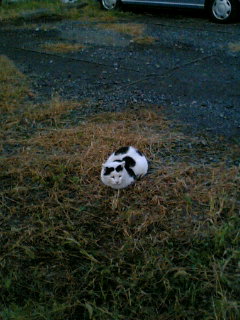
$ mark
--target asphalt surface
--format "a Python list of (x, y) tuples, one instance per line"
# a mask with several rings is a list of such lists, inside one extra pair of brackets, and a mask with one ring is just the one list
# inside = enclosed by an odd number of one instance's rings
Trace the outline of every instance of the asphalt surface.
[[(57, 93), (65, 99), (75, 99), (87, 101), (89, 107), (84, 110), (87, 114), (106, 111), (119, 111), (131, 106), (135, 108), (142, 106), (149, 108), (159, 106), (168, 118), (179, 121), (188, 133), (219, 135), (232, 138), (240, 138), (240, 23), (222, 25), (209, 22), (203, 13), (170, 11), (149, 12), (118, 22), (140, 24), (145, 28), (142, 37), (151, 37), (155, 39), (151, 45), (137, 44), (132, 36), (109, 29), (101, 28), (103, 22), (59, 21), (61, 22), (27, 24), (20, 26), (0, 26), (0, 54), (6, 55), (15, 62), (21, 71), (27, 75), (30, 79), (38, 101), (47, 100)], [(76, 52), (66, 53), (51, 53), (43, 48), (43, 44), (61, 42), (84, 45), (83, 49)], [(81, 116), (82, 110), (74, 114), (75, 121)]]

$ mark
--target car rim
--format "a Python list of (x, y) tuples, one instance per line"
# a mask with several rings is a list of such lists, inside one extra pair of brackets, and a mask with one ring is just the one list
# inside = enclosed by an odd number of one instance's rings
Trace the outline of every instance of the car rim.
[(230, 16), (231, 12), (231, 4), (229, 0), (215, 0), (213, 4), (212, 9), (213, 15), (214, 15), (216, 19), (220, 20), (224, 20), (228, 18)]
[(102, 4), (105, 9), (110, 10), (115, 8), (116, 6), (117, 0), (102, 0)]

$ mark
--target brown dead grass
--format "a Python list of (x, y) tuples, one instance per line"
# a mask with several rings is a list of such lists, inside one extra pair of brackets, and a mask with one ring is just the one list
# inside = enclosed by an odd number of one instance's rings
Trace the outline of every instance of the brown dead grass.
[(108, 24), (99, 24), (98, 27), (106, 29), (111, 30), (131, 36), (133, 39), (132, 41), (137, 44), (142, 45), (153, 45), (156, 40), (156, 38), (149, 36), (145, 35), (145, 30), (146, 28), (144, 24), (130, 23), (110, 23)]
[(56, 122), (62, 116), (68, 112), (81, 105), (81, 103), (74, 101), (69, 101), (71, 100), (66, 101), (61, 99), (61, 98), (57, 96), (50, 99), (52, 100), (44, 104), (39, 104), (32, 106), (29, 107), (23, 115), (22, 118), (26, 121), (47, 121), (52, 120)]
[[(78, 210), (79, 205), (94, 206), (98, 203), (98, 210), (103, 211), (105, 215), (115, 212), (115, 223), (120, 225), (125, 235), (130, 237), (161, 225), (173, 236), (180, 237), (192, 234), (193, 230), (189, 226), (196, 228), (210, 221), (216, 221), (227, 212), (229, 216), (235, 210), (236, 202), (236, 195), (239, 189), (239, 167), (228, 168), (222, 164), (215, 167), (195, 166), (185, 162), (177, 162), (167, 166), (158, 154), (163, 147), (171, 152), (172, 145), (177, 141), (184, 141), (184, 135), (177, 133), (170, 133), (166, 121), (155, 113), (147, 110), (142, 110), (138, 112), (109, 113), (96, 116), (76, 127), (61, 129), (51, 129), (37, 134), (27, 141), (21, 153), (17, 156), (5, 162), (4, 169), (17, 182), (16, 197), (24, 197), (31, 187), (26, 181), (38, 181), (43, 188), (48, 185), (50, 180), (52, 186), (49, 190), (49, 195), (45, 202), (35, 201), (32, 207), (26, 202), (25, 210), (30, 211), (34, 209), (44, 210), (48, 208), (50, 201), (63, 203), (55, 208), (57, 215), (63, 210)], [(134, 145), (145, 153), (151, 162), (152, 173), (137, 183), (132, 187), (121, 191), (118, 198), (116, 192), (102, 184), (99, 177), (101, 165), (112, 151), (123, 145)], [(70, 200), (71, 193), (75, 194), (74, 199)], [(167, 235), (158, 234), (160, 238)], [(193, 224), (193, 216), (197, 222)], [(64, 199), (64, 204), (60, 199)]]
[[(105, 113), (92, 117), (86, 122), (81, 124), (81, 126), (73, 128), (55, 130), (34, 138), (30, 141), (48, 149), (48, 147), (52, 148), (52, 144), (64, 148), (71, 146), (75, 143), (79, 142), (79, 137), (82, 137), (81, 145), (98, 145), (101, 141), (101, 148), (104, 153), (105, 145), (107, 149), (116, 147), (116, 140), (119, 139), (118, 145), (127, 145), (132, 142), (139, 147), (143, 147), (146, 143), (146, 141), (150, 142), (150, 140), (155, 138), (154, 133), (150, 138), (149, 134), (145, 138), (143, 135), (145, 131), (149, 129), (149, 123), (157, 125), (159, 127), (166, 128), (166, 123), (158, 119), (154, 113), (145, 110), (138, 113), (130, 113), (126, 112), (120, 113)], [(61, 140), (61, 135), (65, 140), (64, 144)], [(115, 137), (115, 132), (118, 132), (118, 138)], [(145, 116), (145, 120), (139, 119), (143, 116)]]
[(155, 43), (156, 39), (156, 38), (149, 36), (145, 36), (141, 37), (138, 37), (134, 39), (134, 43), (142, 45), (151, 45)]
[(58, 42), (60, 43), (48, 43), (40, 46), (45, 50), (50, 52), (61, 53), (65, 53), (77, 51), (83, 50), (85, 47), (85, 46), (81, 44), (75, 44), (63, 43)]
[(112, 22), (116, 20), (119, 16), (120, 15), (121, 17), (121, 13), (113, 10), (114, 11), (106, 11), (101, 9), (99, 3), (94, 3), (96, 2), (89, 1), (87, 6), (83, 8), (82, 9), (80, 13), (81, 19), (81, 20), (86, 21), (93, 21), (100, 22), (98, 21), (108, 22)]
[(135, 38), (137, 37), (137, 38), (142, 36), (145, 30), (145, 26), (143, 24), (129, 23), (113, 23), (111, 24), (99, 24), (98, 27), (106, 29), (111, 30), (122, 33), (127, 34)]

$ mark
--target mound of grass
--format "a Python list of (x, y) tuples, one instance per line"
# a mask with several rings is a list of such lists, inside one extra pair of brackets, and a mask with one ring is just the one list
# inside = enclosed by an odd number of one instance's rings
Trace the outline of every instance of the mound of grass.
[[(195, 137), (191, 138), (173, 130), (159, 112), (142, 109), (117, 113), (96, 114), (74, 127), (66, 116), (71, 109), (84, 108), (84, 103), (62, 101), (54, 98), (48, 105), (27, 106), (20, 115), (17, 108), (13, 109), (11, 125), (3, 123), (8, 109), (0, 114), (3, 125), (0, 129), (5, 138), (0, 164), (0, 220), (1, 224), (0, 243), (0, 316), (2, 320), (19, 319), (72, 319), (149, 319), (239, 319), (239, 312), (239, 229), (240, 225), (239, 212), (240, 177), (239, 168), (234, 162), (239, 154), (239, 146), (227, 143)], [(150, 161), (150, 173), (131, 187), (118, 192), (103, 185), (99, 177), (102, 163), (112, 151), (120, 146), (132, 144), (145, 153)], [(218, 161), (201, 161), (209, 154), (209, 158), (217, 155)], [(5, 152), (7, 144), (15, 152)]]

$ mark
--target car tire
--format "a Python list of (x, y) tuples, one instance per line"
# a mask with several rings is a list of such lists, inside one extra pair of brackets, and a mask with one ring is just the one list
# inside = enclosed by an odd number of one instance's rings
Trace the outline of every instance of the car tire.
[(239, 4), (237, 0), (210, 0), (207, 5), (208, 12), (211, 20), (218, 23), (226, 23), (231, 22), (236, 19), (238, 14)]
[(107, 11), (120, 9), (121, 4), (120, 0), (100, 0), (101, 7), (105, 10), (107, 10)]

